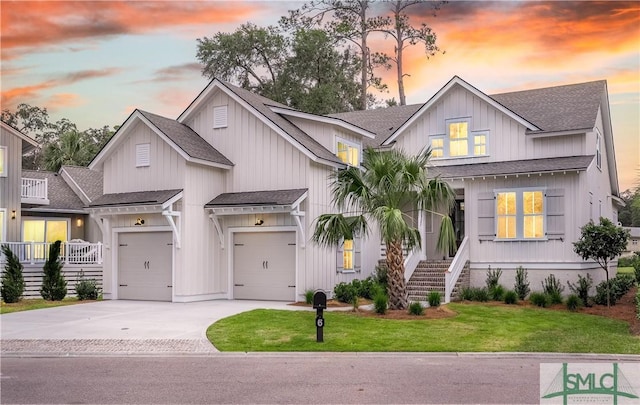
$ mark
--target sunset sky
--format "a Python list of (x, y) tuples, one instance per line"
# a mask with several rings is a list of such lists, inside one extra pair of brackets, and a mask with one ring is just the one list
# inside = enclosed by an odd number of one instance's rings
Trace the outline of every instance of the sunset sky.
[[(47, 108), (54, 121), (64, 117), (76, 123), (80, 130), (121, 124), (136, 107), (175, 119), (207, 84), (196, 59), (196, 39), (222, 32), (231, 32), (247, 21), (264, 26), (275, 23), (288, 10), (300, 7), (303, 2), (191, 1), (46, 1), (38, 2), (1, 0), (1, 107), (12, 111), (19, 102)], [(563, 1), (544, 2), (524, 1), (472, 2), (450, 1), (434, 16), (429, 8), (415, 7), (410, 19), (415, 24), (426, 22), (437, 33), (437, 45), (446, 52), (427, 59), (419, 45), (409, 49), (405, 61), (407, 100), (410, 104), (424, 102), (456, 74), (487, 94), (606, 79), (611, 107), (620, 190), (637, 185), (640, 177), (640, 1), (569, 2)], [(382, 98), (398, 98), (392, 70), (382, 74), (391, 91)], [(391, 49), (392, 44), (380, 36), (372, 35), (373, 50)]]

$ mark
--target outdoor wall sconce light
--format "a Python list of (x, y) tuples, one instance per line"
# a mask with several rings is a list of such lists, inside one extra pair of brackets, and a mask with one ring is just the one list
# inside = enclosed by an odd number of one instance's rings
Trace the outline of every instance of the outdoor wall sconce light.
[(16, 210), (12, 210), (11, 213), (11, 219), (14, 220), (16, 219)]
[(137, 217), (135, 224), (133, 225), (138, 226), (143, 225), (145, 223), (144, 219), (138, 218)]
[(82, 227), (83, 223), (83, 222), (82, 218), (78, 218), (76, 221), (76, 226), (78, 227)]
[(465, 204), (464, 202), (460, 202), (459, 207), (460, 205), (460, 210), (463, 211), (465, 210)]
[(255, 223), (256, 226), (259, 226), (263, 224), (264, 223), (263, 219), (257, 219)]

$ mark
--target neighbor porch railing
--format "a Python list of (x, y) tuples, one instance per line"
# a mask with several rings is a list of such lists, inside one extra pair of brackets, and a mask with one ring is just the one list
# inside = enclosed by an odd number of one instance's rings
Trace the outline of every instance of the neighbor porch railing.
[(42, 203), (48, 203), (48, 183), (46, 178), (44, 179), (22, 178), (21, 187), (21, 198), (27, 202)]
[(449, 268), (445, 274), (445, 303), (449, 303), (451, 300), (451, 296), (456, 283), (466, 263), (469, 259), (469, 247), (468, 236), (465, 236), (457, 251), (455, 256), (450, 265)]
[[(95, 243), (83, 242), (62, 242), (61, 247), (60, 258), (63, 263), (73, 265), (103, 264), (103, 244), (100, 242)], [(7, 245), (23, 264), (29, 264), (44, 263), (48, 257), (51, 243), (45, 242), (2, 242), (1, 245)], [(4, 263), (5, 259), (4, 255), (0, 251), (0, 262)]]

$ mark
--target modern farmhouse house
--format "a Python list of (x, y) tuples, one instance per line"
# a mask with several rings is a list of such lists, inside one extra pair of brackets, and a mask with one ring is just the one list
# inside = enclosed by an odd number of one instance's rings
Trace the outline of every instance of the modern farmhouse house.
[[(380, 238), (374, 230), (367, 239), (348, 240), (332, 249), (321, 248), (310, 241), (315, 218), (332, 210), (329, 174), (361, 163), (363, 147), (400, 148), (413, 154), (428, 146), (432, 149), (433, 175), (445, 178), (456, 191), (456, 206), (452, 212), (459, 248), (451, 257), (435, 250), (438, 215), (407, 212), (422, 233), (423, 249), (409, 254), (405, 262), (410, 289), (428, 262), (437, 260), (448, 301), (458, 280), (482, 286), (488, 266), (504, 269), (503, 284), (511, 286), (517, 266), (527, 267), (533, 290), (551, 272), (564, 282), (587, 272), (598, 282), (603, 273), (595, 263), (586, 263), (573, 253), (572, 242), (578, 239), (580, 226), (601, 216), (617, 221), (617, 209), (620, 203), (606, 81), (599, 81), (489, 96), (456, 76), (424, 104), (320, 116), (298, 111), (219, 80), (213, 80), (176, 120), (139, 110), (133, 112), (87, 168), (63, 168), (60, 175), (82, 201), (85, 218), (99, 229), (96, 235), (83, 235), (92, 242), (102, 242), (103, 292), (105, 299), (133, 299), (183, 302), (214, 299), (302, 300), (306, 289), (332, 290), (336, 283), (369, 276), (381, 258)], [(6, 203), (0, 199), (0, 222), (6, 229)], [(20, 241), (14, 228), (11, 238)]]

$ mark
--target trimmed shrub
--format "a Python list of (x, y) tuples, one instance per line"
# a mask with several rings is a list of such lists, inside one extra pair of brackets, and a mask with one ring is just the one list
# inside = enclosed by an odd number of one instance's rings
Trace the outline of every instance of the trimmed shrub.
[(638, 263), (635, 267), (634, 265), (634, 270), (636, 281), (636, 282), (640, 287), (640, 263)]
[(20, 300), (25, 289), (25, 283), (23, 275), (23, 267), (18, 258), (7, 245), (2, 245), (1, 249), (6, 261), (1, 281), (0, 294), (5, 303), (14, 303)]
[(589, 292), (593, 284), (593, 280), (588, 273), (585, 278), (578, 274), (578, 280), (576, 284), (566, 281), (570, 291), (579, 297), (582, 302), (585, 306), (590, 307), (591, 305), (589, 301)]
[(518, 300), (518, 295), (515, 291), (511, 290), (507, 290), (504, 294), (504, 300), (505, 304), (516, 304)]
[[(596, 293), (593, 299), (594, 303), (598, 305), (602, 305), (607, 306), (607, 282), (603, 281), (596, 286)], [(614, 279), (609, 279), (609, 287), (611, 292), (610, 295), (610, 305), (615, 305), (617, 300), (617, 296), (614, 291)]]
[(84, 279), (84, 274), (81, 269), (78, 280), (75, 287), (77, 296), (79, 300), (97, 300), (100, 293), (100, 289), (97, 284), (96, 280), (92, 279)]
[(635, 300), (636, 300), (637, 318), (640, 319), (640, 289), (637, 293)]
[(384, 266), (379, 266), (379, 265), (374, 268), (373, 278), (375, 282), (383, 286), (385, 290), (386, 288), (388, 283), (387, 268)]
[(557, 291), (553, 291), (551, 292), (546, 294), (548, 297), (551, 305), (556, 304), (562, 304), (564, 300), (563, 301), (563, 296)]
[(67, 283), (62, 274), (62, 269), (63, 265), (59, 259), (61, 241), (59, 240), (50, 245), (49, 256), (46, 261), (43, 268), (44, 276), (40, 292), (42, 297), (46, 300), (55, 301), (61, 301), (67, 295)]
[(305, 303), (309, 305), (311, 305), (313, 302), (314, 290), (310, 290), (310, 289), (305, 291)]
[(491, 300), (498, 301), (502, 301), (504, 297), (505, 289), (502, 285), (499, 284), (489, 289), (489, 296)]
[(502, 274), (502, 270), (498, 268), (499, 269), (492, 270), (490, 265), (487, 272), (486, 283), (487, 289), (490, 291), (495, 287), (499, 285), (499, 280)]
[(583, 306), (583, 302), (581, 298), (576, 294), (570, 294), (567, 298), (566, 303), (567, 309), (571, 311), (576, 311)]
[(358, 295), (366, 299), (372, 299), (375, 295), (375, 290), (378, 286), (378, 284), (373, 277), (370, 276), (365, 279), (360, 281), (359, 284)]
[(388, 306), (388, 298), (386, 294), (380, 290), (374, 297), (373, 299), (374, 303), (374, 309), (377, 314), (385, 314), (387, 310)]
[(550, 304), (550, 299), (548, 295), (544, 293), (540, 292), (533, 292), (529, 295), (529, 299), (532, 304), (541, 307), (545, 308), (549, 306)]
[(338, 301), (346, 303), (352, 303), (354, 297), (357, 297), (357, 292), (353, 286), (353, 284), (349, 284), (344, 282), (341, 282), (334, 287), (334, 296)]
[(438, 291), (432, 291), (427, 294), (427, 300), (429, 304), (430, 307), (436, 307), (440, 306), (441, 300), (441, 293)]
[(424, 314), (424, 309), (421, 304), (420, 302), (413, 302), (409, 305), (408, 312), (409, 314), (419, 316)]
[(565, 287), (561, 284), (560, 280), (556, 278), (554, 274), (550, 274), (546, 279), (541, 282), (543, 288), (543, 292), (549, 295), (557, 296), (561, 297)]
[(473, 293), (474, 299), (474, 301), (485, 302), (489, 301), (489, 293), (487, 289), (483, 287), (484, 288), (475, 288)]
[[(613, 305), (632, 288), (635, 283), (633, 275), (627, 274), (619, 274), (614, 278), (609, 280), (610, 296), (611, 305)], [(607, 282), (604, 281), (596, 286), (596, 295), (594, 298), (594, 302), (599, 305), (607, 305)]]
[(618, 299), (625, 295), (635, 284), (635, 279), (634, 275), (630, 274), (618, 274), (614, 279), (614, 290), (617, 295)]
[(461, 300), (472, 301), (474, 298), (474, 289), (471, 287), (465, 287), (467, 286), (463, 287), (462, 288), (460, 292), (460, 298)]
[(520, 266), (516, 270), (516, 276), (515, 280), (514, 289), (518, 296), (519, 300), (525, 300), (527, 296), (530, 292), (530, 284), (527, 277), (527, 270)]

